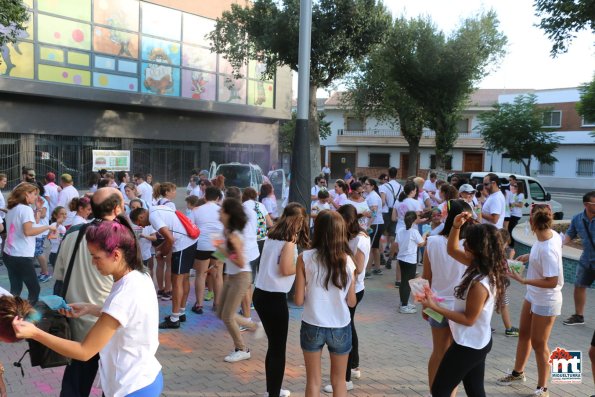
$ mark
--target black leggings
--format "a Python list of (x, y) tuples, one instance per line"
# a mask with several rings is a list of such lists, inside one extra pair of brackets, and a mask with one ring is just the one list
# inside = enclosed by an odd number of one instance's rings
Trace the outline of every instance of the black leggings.
[(515, 243), (514, 239), (512, 237), (512, 232), (513, 230), (517, 225), (521, 217), (513, 216), (511, 216), (509, 220), (508, 227), (508, 232), (509, 230), (511, 240), (510, 247), (514, 247), (514, 243)]
[(353, 308), (349, 307), (351, 322), (350, 322), (352, 333), (352, 348), (349, 354), (347, 367), (346, 374), (346, 380), (347, 382), (351, 380), (351, 368), (359, 368), (359, 359), (358, 342), (358, 338), (354, 322), (354, 317), (356, 309), (358, 305), (363, 298), (364, 294), (364, 289), (356, 294), (356, 304)]
[(399, 288), (400, 299), (401, 301), (401, 306), (405, 306), (408, 305), (411, 290), (410, 288), (409, 281), (415, 277), (417, 264), (408, 263), (403, 261), (399, 260), (400, 269), (401, 273), (401, 284)]
[(4, 254), (4, 261), (7, 268), (10, 284), (10, 293), (15, 296), (20, 296), (23, 288), (23, 283), (25, 284), (28, 290), (28, 299), (32, 306), (38, 301), (40, 291), (40, 286), (34, 266), (34, 257), (20, 257)]
[(485, 361), (487, 355), (490, 351), (492, 346), (492, 340), (490, 339), (489, 343), (483, 348), (479, 350), (463, 346), (453, 342), (441, 361), (431, 388), (431, 393), (433, 397), (450, 397), (451, 393), (462, 380), (466, 393), (468, 397), (485, 397), (484, 383)]
[(289, 313), (287, 303), (287, 293), (271, 292), (265, 291), (255, 288), (253, 296), (253, 303), (262, 323), (268, 339), (268, 347), (265, 362), (266, 382), (268, 395), (271, 397), (279, 397), (284, 375), (286, 360), (286, 347), (288, 332)]

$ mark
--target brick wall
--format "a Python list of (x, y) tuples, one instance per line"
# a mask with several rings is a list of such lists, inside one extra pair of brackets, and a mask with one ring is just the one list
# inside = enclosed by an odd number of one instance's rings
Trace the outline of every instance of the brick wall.
[(553, 130), (560, 132), (567, 131), (581, 131), (579, 130), (590, 131), (594, 127), (581, 127), (582, 120), (581, 116), (577, 113), (576, 108), (576, 102), (567, 102), (565, 103), (559, 103), (539, 105), (542, 106), (553, 111), (561, 111), (562, 113), (561, 127)]

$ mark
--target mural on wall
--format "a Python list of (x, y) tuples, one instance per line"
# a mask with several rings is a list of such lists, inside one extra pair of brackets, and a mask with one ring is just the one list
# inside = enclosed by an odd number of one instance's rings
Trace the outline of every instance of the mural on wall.
[(25, 30), (17, 33), (18, 42), (0, 47), (0, 77), (32, 79), (48, 82), (154, 95), (162, 95), (206, 101), (213, 101), (274, 108), (275, 81), (261, 79), (265, 65), (252, 60), (238, 71), (245, 77), (235, 80), (230, 63), (217, 54), (211, 53), (205, 36), (215, 28), (214, 20), (137, 0), (23, 0), (36, 15), (35, 26), (33, 17)]

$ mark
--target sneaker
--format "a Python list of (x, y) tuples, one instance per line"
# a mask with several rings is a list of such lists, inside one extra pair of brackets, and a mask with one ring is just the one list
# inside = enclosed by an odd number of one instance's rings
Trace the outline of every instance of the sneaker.
[[(289, 390), (281, 389), (279, 395), (281, 397), (288, 397), (292, 394), (291, 393)], [(267, 392), (265, 392), (264, 395), (264, 397), (269, 397), (269, 393)]]
[(512, 374), (512, 372), (507, 375), (501, 378), (497, 379), (496, 383), (503, 386), (507, 386), (513, 384), (511, 383), (525, 382), (526, 378), (524, 373), (522, 373), (516, 376)]
[(540, 397), (549, 397), (549, 392), (548, 390), (541, 387), (539, 388), (537, 388), (534, 393), (528, 396), (529, 397), (539, 396)]
[(366, 272), (365, 275), (364, 279), (369, 279), (371, 278), (371, 274), (370, 272)]
[(408, 304), (407, 307), (414, 309), (416, 309), (416, 306), (413, 304)]
[(584, 316), (576, 314), (574, 314), (567, 319), (563, 321), (563, 324), (568, 326), (577, 325), (583, 325), (584, 323)]
[(197, 314), (203, 314), (203, 306), (199, 306), (195, 304), (191, 309), (192, 311), (193, 312)]
[(52, 277), (51, 275), (47, 274), (40, 274), (39, 278), (39, 282), (44, 283), (49, 281)]
[(205, 301), (209, 301), (213, 300), (214, 296), (214, 292), (212, 291), (206, 291), (204, 298)]
[(254, 338), (256, 339), (260, 339), (264, 337), (265, 335), (265, 331), (262, 322), (254, 322), (256, 323), (256, 327), (254, 331)]
[(401, 284), (401, 282), (399, 281), (395, 281), (395, 288), (400, 288)]
[(351, 377), (354, 379), (360, 379), (361, 377), (361, 370), (357, 369), (351, 369)]
[[(324, 392), (329, 393), (333, 393), (333, 390), (332, 385), (328, 384), (330, 385), (326, 385), (323, 389)], [(347, 391), (353, 390), (354, 389), (353, 382), (351, 381), (347, 381), (346, 384)]]
[(372, 272), (373, 274), (378, 275), (382, 275), (383, 273), (381, 269), (373, 269)]
[(163, 296), (164, 291), (162, 290), (158, 290), (157, 293), (157, 297), (160, 298)]
[(180, 328), (180, 320), (176, 321), (171, 321), (170, 316), (166, 316), (168, 317), (165, 317), (164, 321), (159, 324), (159, 328), (162, 329), (175, 329)]
[(417, 313), (417, 311), (415, 307), (411, 307), (408, 305), (406, 306), (402, 306), (399, 308), (399, 312), (405, 314), (412, 314)]
[(185, 312), (183, 315), (182, 313), (179, 317), (179, 321), (182, 322), (186, 322), (187, 318)]
[(251, 354), (249, 350), (248, 351), (236, 350), (224, 358), (225, 363), (226, 362), (236, 362), (249, 359), (251, 358)]
[[(386, 261), (385, 259), (384, 263), (385, 261), (384, 266), (385, 264), (385, 269), (389, 270), (392, 269), (392, 261)], [(381, 261), (382, 263), (382, 260)]]
[(519, 335), (519, 329), (515, 327), (511, 327), (511, 328), (505, 330), (505, 336), (510, 337), (518, 337)]
[(170, 290), (170, 292), (166, 292), (164, 291), (161, 297), (161, 300), (164, 301), (171, 301), (172, 299), (172, 295)]
[(248, 330), (249, 330), (249, 328), (241, 325), (239, 326), (239, 330), (240, 332), (244, 332)]

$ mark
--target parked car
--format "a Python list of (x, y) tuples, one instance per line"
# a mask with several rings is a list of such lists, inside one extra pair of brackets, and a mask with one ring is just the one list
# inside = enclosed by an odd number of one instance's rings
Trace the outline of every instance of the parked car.
[[(522, 183), (524, 184), (526, 195), (525, 204), (523, 208), (523, 216), (528, 216), (530, 212), (530, 208), (533, 203), (547, 203), (551, 205), (554, 216), (554, 219), (559, 220), (563, 219), (563, 206), (558, 202), (551, 199), (551, 195), (537, 179), (529, 176), (506, 173), (502, 173), (494, 172), (499, 178), (501, 184), (508, 184), (508, 177), (512, 175), (516, 176), (518, 183)], [(485, 176), (488, 172), (466, 172), (462, 173), (455, 173), (465, 179), (466, 179), (474, 186), (479, 183), (482, 183)], [(448, 178), (449, 182), (451, 176), (455, 174), (450, 174)]]

